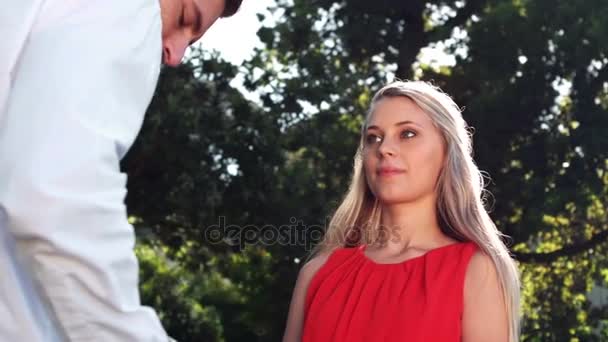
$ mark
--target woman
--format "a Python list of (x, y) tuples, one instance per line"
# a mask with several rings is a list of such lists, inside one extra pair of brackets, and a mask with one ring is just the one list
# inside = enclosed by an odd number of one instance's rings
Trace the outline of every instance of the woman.
[(353, 178), (345, 198), (333, 216), (324, 239), (313, 252), (314, 257), (302, 267), (294, 290), (283, 342), (366, 341), (451, 342), (514, 342), (518, 340), (519, 322), (519, 280), (516, 266), (483, 205), (483, 179), (472, 158), (472, 146), (467, 126), (457, 106), (451, 98), (435, 87), (423, 82), (397, 82), (386, 85), (375, 95), (363, 126), (360, 144), (355, 157)]

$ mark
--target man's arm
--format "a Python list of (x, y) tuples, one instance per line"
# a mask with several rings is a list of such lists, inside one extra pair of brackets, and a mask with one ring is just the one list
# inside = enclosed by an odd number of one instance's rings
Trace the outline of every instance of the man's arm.
[(8, 96), (11, 83), (12, 73), (16, 66), (17, 61), (29, 34), (35, 20), (45, 0), (0, 0), (0, 6), (3, 10), (0, 13), (0, 38), (3, 42), (0, 51), (0, 119), (1, 121)]
[[(35, 283), (25, 267), (15, 248), (15, 240), (8, 230), (8, 223), (2, 205), (0, 205), (0, 278), (0, 341), (61, 342), (67, 340), (54, 321), (54, 317), (36, 289)], [(44, 0), (0, 0), (0, 7), (4, 9), (0, 13), (0, 37), (3, 43), (0, 52), (0, 130), (3, 119), (11, 86), (19, 57), (26, 43), (33, 25), (44, 3)]]
[(124, 203), (126, 175), (119, 171), (119, 161), (134, 140), (154, 90), (160, 66), (161, 39), (160, 14), (157, 0), (109, 0), (93, 2), (46, 0), (19, 58), (5, 114), (0, 123), (0, 203), (6, 211), (9, 227), (17, 244), (17, 248), (27, 259), (39, 286), (70, 341), (168, 341), (154, 311), (140, 305), (138, 287), (138, 264), (133, 252), (134, 231), (127, 221)]

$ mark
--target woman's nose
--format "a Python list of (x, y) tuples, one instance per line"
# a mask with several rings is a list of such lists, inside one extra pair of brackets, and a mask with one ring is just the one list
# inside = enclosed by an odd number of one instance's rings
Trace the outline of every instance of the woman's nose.
[(394, 156), (396, 152), (396, 150), (393, 142), (388, 139), (384, 139), (381, 143), (378, 149), (378, 153), (382, 156)]

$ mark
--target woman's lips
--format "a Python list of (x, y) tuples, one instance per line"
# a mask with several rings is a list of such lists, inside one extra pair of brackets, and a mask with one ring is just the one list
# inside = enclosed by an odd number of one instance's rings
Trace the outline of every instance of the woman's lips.
[(405, 171), (402, 169), (390, 167), (385, 167), (387, 168), (381, 168), (377, 170), (377, 174), (380, 176), (392, 176), (404, 173)]

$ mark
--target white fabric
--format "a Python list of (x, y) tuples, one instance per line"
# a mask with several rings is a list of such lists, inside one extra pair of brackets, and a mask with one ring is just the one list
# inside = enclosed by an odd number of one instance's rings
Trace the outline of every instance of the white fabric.
[(0, 131), (0, 341), (104, 341), (168, 341), (167, 337), (154, 311), (140, 305), (138, 286), (138, 264), (133, 252), (134, 231), (127, 221), (124, 203), (126, 177), (119, 169), (119, 162), (130, 146), (139, 130), (157, 81), (161, 58), (161, 20), (158, 0), (114, 0), (92, 1), (66, 0), (0, 0)]

